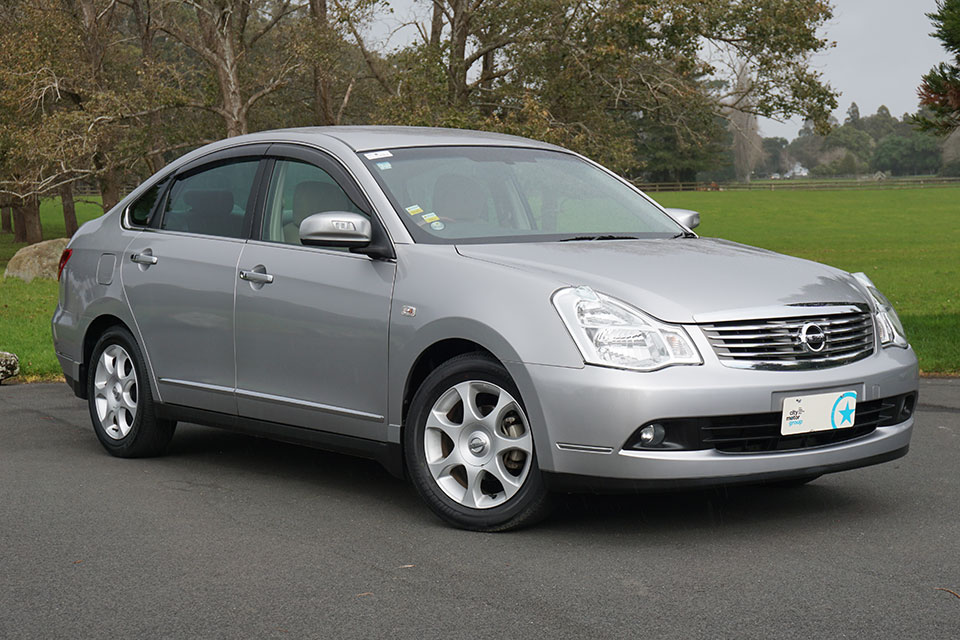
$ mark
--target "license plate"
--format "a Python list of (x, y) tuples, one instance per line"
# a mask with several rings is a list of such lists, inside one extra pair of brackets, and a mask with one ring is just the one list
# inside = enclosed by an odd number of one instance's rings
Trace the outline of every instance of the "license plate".
[(787, 397), (783, 401), (781, 428), (781, 435), (790, 435), (854, 427), (857, 398), (856, 390), (837, 392)]

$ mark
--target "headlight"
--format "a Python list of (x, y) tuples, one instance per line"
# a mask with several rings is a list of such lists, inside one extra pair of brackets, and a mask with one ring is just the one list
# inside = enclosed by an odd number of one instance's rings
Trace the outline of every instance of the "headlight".
[(562, 288), (553, 295), (552, 301), (578, 347), (586, 363), (597, 365), (643, 371), (651, 371), (673, 365), (698, 365), (703, 363), (699, 353), (683, 327), (663, 323), (620, 301), (595, 291), (588, 286)]
[(866, 290), (872, 298), (876, 309), (875, 312), (880, 340), (882, 346), (895, 346), (906, 348), (908, 344), (903, 326), (896, 312), (889, 301), (876, 287), (866, 274), (859, 272), (852, 275)]

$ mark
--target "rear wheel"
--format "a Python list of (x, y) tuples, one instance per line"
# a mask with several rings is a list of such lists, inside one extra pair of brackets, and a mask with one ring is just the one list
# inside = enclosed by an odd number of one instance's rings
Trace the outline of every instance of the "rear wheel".
[(503, 366), (481, 353), (455, 357), (434, 370), (421, 385), (412, 402), (404, 435), (406, 463), (414, 485), (429, 507), (444, 520), (458, 527), (480, 531), (503, 531), (531, 524), (548, 515), (549, 497), (537, 464), (532, 432), (518, 391)]
[(154, 404), (146, 375), (146, 368), (141, 352), (132, 335), (123, 327), (110, 327), (100, 338), (94, 348), (88, 372), (87, 387), (91, 419), (98, 439), (110, 454), (119, 457), (145, 457), (159, 455), (165, 451), (173, 435), (176, 422), (156, 418)]

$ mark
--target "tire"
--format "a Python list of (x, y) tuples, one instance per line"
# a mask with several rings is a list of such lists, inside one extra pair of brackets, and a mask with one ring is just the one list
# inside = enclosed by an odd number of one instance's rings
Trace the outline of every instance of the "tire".
[(147, 457), (160, 455), (165, 452), (174, 433), (176, 422), (157, 418), (144, 360), (136, 341), (127, 329), (115, 325), (104, 332), (95, 345), (88, 368), (87, 385), (89, 411), (96, 435), (103, 447), (113, 456), (125, 458)]
[(426, 377), (412, 400), (404, 433), (404, 454), (409, 475), (418, 493), (432, 511), (445, 521), (459, 528), (482, 532), (504, 531), (534, 524), (548, 515), (551, 501), (538, 467), (532, 433), (519, 392), (502, 364), (484, 354), (473, 353), (458, 356), (442, 364)]

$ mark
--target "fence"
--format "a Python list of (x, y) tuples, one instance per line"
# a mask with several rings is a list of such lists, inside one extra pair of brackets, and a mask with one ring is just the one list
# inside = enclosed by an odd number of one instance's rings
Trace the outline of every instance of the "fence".
[(688, 182), (660, 183), (634, 183), (637, 187), (646, 192), (703, 191), (746, 191), (807, 190), (875, 190), (955, 187), (960, 186), (960, 177), (913, 177), (876, 179), (871, 177), (863, 179), (852, 178), (848, 179), (819, 180), (801, 179), (766, 180), (742, 183)]

